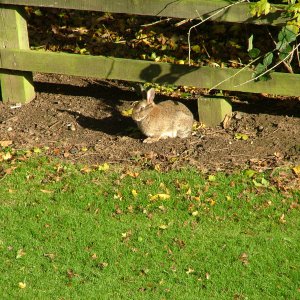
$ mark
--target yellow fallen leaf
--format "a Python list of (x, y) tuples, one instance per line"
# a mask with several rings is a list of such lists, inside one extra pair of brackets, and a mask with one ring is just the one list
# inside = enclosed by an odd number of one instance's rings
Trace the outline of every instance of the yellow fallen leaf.
[(284, 224), (285, 222), (286, 224), (285, 214), (282, 214), (279, 219), (279, 222)]
[(192, 51), (194, 51), (196, 53), (200, 53), (201, 51), (200, 46), (199, 45), (195, 45), (191, 47)]
[(19, 282), (18, 285), (20, 289), (22, 289), (26, 288), (26, 283), (24, 282)]
[(154, 169), (156, 170), (154, 171), (160, 172), (161, 170), (160, 164), (155, 164)]
[(94, 260), (98, 258), (97, 254), (95, 253), (94, 252), (91, 256), (91, 260), (92, 259)]
[(43, 193), (48, 194), (52, 194), (53, 192), (54, 191), (50, 190), (41, 189), (40, 191)]
[(12, 157), (11, 153), (9, 152), (4, 153), (2, 155), (2, 159), (6, 161), (11, 159)]
[(23, 249), (19, 249), (17, 252), (16, 259), (19, 259), (26, 255), (26, 253)]
[(162, 224), (164, 225), (160, 225), (159, 228), (163, 230), (167, 229), (168, 227), (169, 226)]
[(189, 269), (186, 271), (186, 275), (187, 273), (188, 275), (194, 273), (195, 271), (195, 270), (191, 268), (187, 268)]
[(121, 115), (126, 117), (130, 117), (132, 114), (133, 108), (132, 108), (125, 110), (121, 111)]
[(208, 181), (212, 182), (216, 181), (216, 176), (214, 175), (209, 175), (208, 177)]
[(210, 205), (213, 206), (216, 204), (216, 201), (212, 199), (210, 201)]
[(36, 146), (33, 150), (34, 153), (38, 154), (42, 152), (43, 151), (39, 148), (37, 147)]
[(138, 193), (134, 188), (131, 192), (132, 192), (133, 197), (137, 197)]
[(293, 168), (293, 172), (298, 176), (300, 176), (300, 165), (298, 165)]
[(191, 195), (192, 192), (190, 186), (186, 192), (186, 195)]
[(166, 200), (170, 198), (170, 195), (169, 194), (165, 194), (161, 193), (159, 194), (151, 195), (150, 193), (149, 197), (150, 195), (150, 200), (153, 201), (160, 199), (161, 200)]
[(240, 133), (236, 133), (234, 137), (235, 139), (240, 140), (248, 140), (249, 136), (246, 134)]
[(98, 166), (98, 170), (101, 171), (105, 171), (109, 170), (110, 167), (108, 163), (104, 163), (104, 164)]
[(232, 201), (232, 200), (231, 196), (227, 195), (226, 197), (225, 195), (226, 200), (228, 201)]

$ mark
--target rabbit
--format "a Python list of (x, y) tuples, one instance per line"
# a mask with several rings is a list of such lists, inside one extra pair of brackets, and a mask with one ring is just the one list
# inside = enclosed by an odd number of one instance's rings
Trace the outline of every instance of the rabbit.
[(154, 103), (155, 92), (154, 88), (149, 89), (147, 92), (146, 100), (139, 101), (133, 108), (132, 113), (132, 118), (136, 123), (142, 133), (147, 137), (143, 142), (146, 143), (151, 143), (156, 142), (162, 139), (179, 137), (180, 138), (187, 138), (191, 133), (194, 120), (193, 115), (189, 109), (183, 104), (179, 102), (170, 100), (164, 101), (158, 104)]

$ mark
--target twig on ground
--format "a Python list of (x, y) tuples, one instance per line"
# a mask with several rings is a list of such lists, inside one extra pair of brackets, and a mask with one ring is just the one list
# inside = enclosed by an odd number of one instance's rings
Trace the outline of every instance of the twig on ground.
[(181, 26), (186, 23), (190, 22), (192, 19), (185, 19), (175, 24), (175, 27), (177, 27)]
[(161, 23), (170, 21), (172, 18), (165, 18), (167, 19), (163, 19), (150, 23), (141, 25), (141, 27), (148, 27), (159, 24)]

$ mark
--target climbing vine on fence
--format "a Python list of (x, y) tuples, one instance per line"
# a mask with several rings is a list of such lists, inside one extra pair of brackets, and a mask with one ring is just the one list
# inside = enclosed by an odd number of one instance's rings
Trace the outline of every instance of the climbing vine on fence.
[[(274, 68), (283, 63), (290, 73), (294, 73), (291, 64), (295, 53), (297, 53), (298, 59), (298, 63), (300, 62), (298, 50), (299, 46), (297, 42), (297, 36), (299, 35), (300, 23), (300, 0), (284, 0), (281, 2), (289, 5), (283, 6), (278, 6), (278, 4), (273, 4), (266, 0), (261, 0), (251, 5), (251, 14), (255, 17), (259, 17), (277, 12), (281, 12), (281, 16), (286, 18), (288, 20), (285, 25), (278, 34), (277, 39), (274, 39), (275, 49), (267, 53), (261, 58), (261, 62), (257, 64), (253, 75), (256, 80), (266, 80), (270, 78), (270, 73)], [(248, 53), (252, 59), (258, 60), (261, 51), (253, 46), (253, 36), (250, 36), (249, 42)], [(279, 61), (274, 66), (274, 52), (276, 53)]]

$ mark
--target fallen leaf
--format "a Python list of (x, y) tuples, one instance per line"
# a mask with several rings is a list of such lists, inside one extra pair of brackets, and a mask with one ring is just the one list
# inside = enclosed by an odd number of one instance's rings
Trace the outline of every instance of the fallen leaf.
[(279, 219), (279, 222), (283, 224), (286, 223), (285, 214), (282, 214)]
[(239, 259), (243, 264), (243, 265), (247, 266), (249, 264), (248, 255), (247, 253), (242, 253), (239, 258)]
[(51, 194), (55, 191), (42, 189), (40, 191), (43, 193), (47, 194)]
[(51, 261), (54, 260), (55, 256), (55, 254), (53, 253), (44, 253), (44, 257), (46, 257), (50, 259)]
[(105, 171), (109, 170), (110, 167), (108, 163), (104, 163), (104, 164), (98, 166), (98, 170), (101, 171)]
[(131, 192), (132, 192), (133, 197), (137, 197), (138, 193), (134, 188)]
[(121, 115), (126, 117), (130, 117), (132, 114), (133, 108), (132, 108), (125, 110), (121, 111)]
[(86, 174), (87, 174), (91, 172), (92, 170), (90, 167), (86, 166), (85, 166), (79, 170), (83, 173)]
[(68, 269), (67, 272), (68, 279), (69, 277), (70, 279), (74, 277), (79, 277), (79, 274), (75, 273), (72, 269)]
[(195, 270), (191, 268), (187, 268), (189, 269), (186, 271), (186, 275), (187, 273), (188, 275), (194, 273), (195, 271)]
[(96, 260), (98, 257), (96, 253), (94, 253), (91, 255), (91, 259)]
[(154, 169), (156, 170), (154, 171), (160, 172), (161, 170), (160, 164), (155, 164)]
[(17, 252), (16, 259), (19, 259), (26, 255), (26, 253), (23, 249), (19, 249)]
[(210, 199), (210, 205), (213, 206), (216, 204), (216, 201), (212, 199)]
[(254, 180), (252, 180), (256, 188), (257, 187), (262, 187), (266, 188), (270, 185), (269, 181), (264, 178), (263, 177), (260, 181), (260, 182), (253, 179)]
[(160, 229), (164, 230), (168, 228), (168, 225), (163, 224), (159, 226)]
[(5, 174), (9, 175), (13, 173), (12, 172), (18, 167), (14, 166), (9, 168), (8, 168), (4, 170)]
[(194, 51), (196, 53), (200, 53), (201, 51), (200, 46), (199, 45), (195, 45), (191, 47), (192, 51)]
[(293, 169), (292, 169), (295, 174), (295, 175), (300, 176), (300, 165), (295, 166)]
[(104, 268), (108, 267), (108, 263), (106, 262), (102, 262), (98, 264), (98, 266), (100, 269), (104, 269)]
[(166, 200), (170, 198), (170, 195), (169, 194), (165, 194), (161, 193), (161, 194), (150, 195), (152, 194), (148, 195), (150, 196), (150, 201), (154, 201), (159, 199), (162, 200)]
[(231, 117), (232, 119), (231, 115), (228, 115), (226, 114), (224, 119), (222, 123), (222, 127), (225, 129), (228, 129), (230, 127), (231, 121)]
[(9, 152), (5, 152), (7, 153), (2, 153), (2, 155), (1, 155), (3, 160), (6, 161), (11, 159), (12, 157), (11, 153)]
[(37, 147), (36, 146), (33, 150), (34, 153), (38, 154), (42, 152), (43, 151), (39, 148)]
[(9, 146), (12, 145), (13, 142), (10, 140), (2, 140), (4, 141), (0, 141), (0, 146), (4, 148)]
[(24, 282), (19, 282), (18, 285), (20, 289), (25, 289), (26, 287), (26, 283)]
[(191, 195), (192, 191), (190, 187), (189, 188), (186, 192), (186, 195)]
[(214, 175), (209, 175), (208, 177), (208, 181), (212, 182), (216, 181), (216, 176)]
[(240, 133), (236, 133), (234, 137), (235, 139), (240, 140), (248, 140), (249, 136), (246, 134)]
[(127, 171), (126, 174), (127, 175), (133, 178), (136, 178), (140, 175), (138, 174), (140, 173), (136, 172)]
[(247, 177), (252, 178), (256, 173), (257, 172), (251, 169), (249, 169), (244, 172), (244, 173)]

